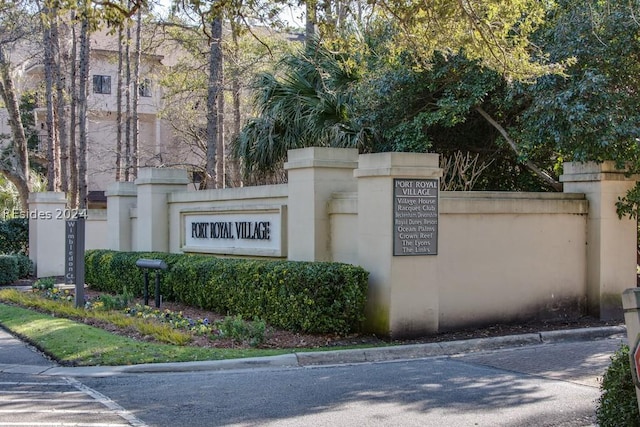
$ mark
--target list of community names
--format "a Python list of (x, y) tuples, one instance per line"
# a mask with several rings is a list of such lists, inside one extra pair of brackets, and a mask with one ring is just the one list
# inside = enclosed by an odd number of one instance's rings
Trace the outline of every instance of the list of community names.
[(394, 179), (394, 212), (393, 233), (394, 239), (393, 256), (437, 255), (438, 215), (438, 199), (439, 183), (437, 179)]

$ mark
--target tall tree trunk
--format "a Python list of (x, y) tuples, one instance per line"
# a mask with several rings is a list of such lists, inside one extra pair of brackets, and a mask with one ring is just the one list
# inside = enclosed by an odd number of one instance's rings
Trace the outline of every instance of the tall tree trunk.
[(14, 184), (18, 191), (21, 207), (25, 212), (28, 208), (29, 182), (29, 164), (27, 140), (22, 122), (19, 105), (10, 71), (10, 65), (5, 55), (3, 47), (0, 45), (0, 92), (10, 118), (10, 124), (13, 140), (12, 149), (0, 163), (0, 171), (8, 180)]
[[(89, 18), (87, 10), (82, 16), (80, 38), (80, 58), (78, 82), (78, 108), (79, 130), (79, 155), (78, 164), (79, 186), (79, 209), (86, 209), (88, 206), (88, 185), (87, 162), (88, 130), (88, 84), (90, 69), (90, 43)], [(88, 8), (87, 3), (84, 7)]]
[(218, 121), (218, 138), (216, 148), (216, 188), (226, 188), (226, 178), (225, 174), (226, 170), (226, 159), (224, 131), (224, 97), (222, 89), (224, 85), (224, 67), (222, 71), (221, 87), (219, 95), (217, 99)]
[(125, 131), (125, 148), (124, 152), (125, 162), (124, 170), (125, 176), (125, 181), (129, 181), (131, 176), (131, 133), (132, 129), (131, 116), (131, 62), (130, 49), (131, 35), (130, 24), (127, 20), (126, 42), (125, 49)]
[(44, 22), (43, 37), (44, 61), (45, 83), (46, 109), (46, 118), (45, 123), (47, 134), (47, 189), (50, 191), (59, 191), (59, 153), (57, 129), (55, 122), (54, 80), (56, 80), (55, 71), (55, 62), (54, 29), (57, 28), (56, 17), (57, 12), (55, 8), (49, 9), (45, 1), (45, 6), (43, 10), (43, 14), (49, 22)]
[(116, 118), (116, 162), (115, 181), (122, 181), (122, 138), (123, 116), (122, 110), (123, 92), (123, 59), (124, 51), (123, 53), (124, 34), (122, 25), (120, 25), (118, 29), (118, 63), (117, 78), (116, 101), (117, 105)]
[(131, 161), (132, 165), (132, 177), (134, 180), (137, 176), (139, 161), (139, 118), (138, 114), (139, 94), (140, 71), (141, 57), (141, 29), (142, 11), (139, 7), (137, 14), (136, 30), (135, 41), (133, 85), (132, 89), (133, 93), (132, 106), (132, 147), (131, 151), (132, 157)]
[[(77, 121), (76, 109), (78, 105), (77, 74), (78, 61), (77, 54), (77, 47), (78, 43), (76, 31), (76, 23), (71, 26), (72, 40), (72, 48), (70, 66), (70, 86), (71, 98), (69, 124), (70, 131), (69, 138), (69, 195), (68, 199), (71, 208), (77, 208), (79, 205), (79, 177), (78, 164), (77, 137), (76, 129)], [(72, 22), (76, 20), (72, 11)]]
[(306, 10), (306, 14), (305, 39), (309, 40), (313, 38), (318, 34), (317, 21), (317, 14), (318, 4), (317, 0), (306, 0), (305, 5)]
[(65, 55), (61, 53), (59, 32), (60, 28), (56, 23), (56, 31), (52, 31), (52, 41), (54, 45), (56, 54), (55, 60), (57, 64), (55, 72), (56, 78), (56, 111), (58, 135), (59, 139), (60, 179), (60, 190), (67, 193), (69, 189), (69, 145), (66, 118), (66, 88), (64, 68), (65, 61), (63, 60)]
[[(240, 134), (241, 128), (241, 101), (240, 97), (241, 89), (238, 71), (236, 67), (231, 77), (232, 98), (233, 106), (233, 133), (232, 140)], [(227, 160), (227, 174), (230, 178), (232, 187), (242, 186), (242, 184), (239, 165), (236, 159), (231, 158)], [(240, 48), (238, 40), (238, 27), (236, 22), (232, 20), (232, 38), (233, 42), (234, 56), (238, 55), (240, 51)]]
[(222, 68), (222, 49), (221, 45), (222, 37), (222, 18), (217, 16), (212, 19), (211, 26), (211, 37), (212, 37), (210, 50), (209, 73), (207, 104), (207, 150), (206, 155), (205, 188), (215, 188), (216, 178), (216, 157), (218, 141), (218, 127), (219, 121), (218, 98), (221, 94)]

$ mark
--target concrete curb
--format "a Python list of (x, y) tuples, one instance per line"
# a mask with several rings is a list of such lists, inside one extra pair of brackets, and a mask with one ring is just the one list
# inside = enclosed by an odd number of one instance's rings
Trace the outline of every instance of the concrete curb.
[(608, 338), (616, 335), (620, 335), (626, 338), (626, 327), (622, 326), (611, 326), (609, 327), (601, 327), (585, 328), (569, 330), (562, 330), (543, 332), (540, 333), (542, 342), (548, 343), (577, 340), (590, 340)]
[(238, 359), (218, 360), (193, 362), (165, 363), (158, 363), (118, 366), (63, 367), (55, 367), (43, 371), (43, 375), (62, 376), (103, 377), (126, 374), (139, 373), (159, 373), (204, 371), (225, 370), (259, 368), (268, 368), (299, 367), (294, 353), (275, 356)]
[(622, 326), (575, 329), (454, 341), (370, 348), (312, 352), (300, 352), (275, 356), (198, 362), (165, 363), (119, 366), (66, 367), (0, 365), (0, 372), (30, 373), (57, 376), (82, 377), (104, 377), (127, 374), (185, 372), (269, 368), (290, 368), (378, 362), (454, 355), (475, 352), (489, 351), (534, 345), (542, 345), (567, 341), (585, 341), (612, 338), (626, 339), (626, 328)]

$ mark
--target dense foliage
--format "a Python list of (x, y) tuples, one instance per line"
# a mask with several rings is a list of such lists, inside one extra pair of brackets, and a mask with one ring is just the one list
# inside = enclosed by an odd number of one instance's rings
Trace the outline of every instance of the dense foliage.
[(0, 255), (0, 285), (10, 284), (14, 282), (18, 279), (18, 268), (17, 261), (15, 257), (10, 255)]
[(620, 349), (612, 356), (610, 365), (605, 372), (600, 389), (602, 393), (598, 403), (597, 413), (596, 411), (598, 425), (602, 427), (635, 427), (640, 426), (640, 415), (636, 396), (635, 387), (632, 377), (629, 353), (629, 347), (623, 344)]
[[(102, 250), (93, 250), (86, 253), (86, 282), (98, 290), (121, 294), (125, 288), (135, 295), (142, 295), (144, 286), (143, 271), (134, 264), (141, 258), (163, 259), (169, 268), (161, 274), (161, 293), (164, 299), (176, 301), (227, 315), (239, 315), (247, 319), (260, 318), (274, 326), (289, 330), (316, 333), (335, 333), (344, 334), (357, 330), (363, 321), (368, 273), (359, 267), (338, 263), (273, 261), (216, 258), (211, 256), (157, 253), (121, 252)], [(152, 287), (154, 273), (150, 273)]]
[(28, 220), (27, 218), (11, 218), (4, 220), (0, 220), (0, 253), (5, 254), (26, 254), (28, 250), (29, 237)]
[[(312, 145), (351, 146), (366, 152), (397, 151), (440, 153), (445, 160), (459, 151), (477, 157), (478, 164), (487, 166), (471, 190), (560, 190), (559, 176), (564, 161), (594, 161), (613, 160), (634, 170), (640, 169), (639, 85), (640, 81), (638, 1), (615, 2), (560, 0), (546, 3), (481, 1), (429, 3), (428, 12), (418, 3), (386, 5), (393, 10), (394, 19), (373, 19), (355, 38), (361, 43), (338, 43), (330, 40), (308, 46), (270, 75), (263, 75), (257, 83), (258, 115), (242, 132), (245, 149), (236, 151), (250, 168), (273, 168), (284, 160), (287, 148)], [(307, 119), (313, 101), (317, 118), (336, 116), (328, 121), (305, 121), (305, 131), (312, 129), (314, 135), (325, 135), (335, 127), (358, 138), (295, 140), (280, 137), (295, 132), (300, 118)], [(500, 23), (498, 33), (505, 37), (482, 42), (482, 30), (489, 23)], [(619, 208), (622, 213), (636, 210), (638, 197), (632, 192)], [(460, 21), (427, 38), (426, 33), (456, 15)], [(518, 73), (516, 63), (527, 64), (540, 73)], [(306, 70), (315, 70), (314, 81), (297, 78)], [(508, 49), (496, 48), (496, 44), (510, 39), (514, 44)], [(331, 99), (341, 99), (340, 108), (334, 108)], [(477, 19), (469, 30), (469, 14)], [(286, 116), (272, 116), (275, 107)], [(253, 132), (256, 123), (261, 123), (260, 132)], [(343, 78), (347, 69), (349, 80)]]
[(2, 254), (0, 257), (0, 285), (4, 285), (11, 284), (21, 278), (25, 278), (32, 274), (33, 274), (33, 263), (26, 255), (20, 254)]

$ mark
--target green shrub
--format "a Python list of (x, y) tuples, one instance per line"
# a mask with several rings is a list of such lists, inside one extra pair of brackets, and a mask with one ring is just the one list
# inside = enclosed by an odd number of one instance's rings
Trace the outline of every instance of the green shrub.
[[(364, 319), (364, 307), (366, 295), (368, 273), (360, 267), (339, 263), (274, 261), (239, 259), (224, 259), (201, 255), (119, 252), (104, 250), (92, 250), (86, 252), (85, 274), (86, 282), (96, 289), (111, 293), (121, 293), (125, 286), (135, 295), (141, 296), (144, 282), (142, 269), (136, 267), (135, 262), (141, 258), (163, 259), (169, 268), (161, 274), (161, 293), (164, 299), (180, 302), (226, 315), (241, 316), (248, 319), (259, 318), (274, 326), (293, 331), (346, 334), (358, 330)], [(150, 273), (150, 293), (153, 293), (154, 273)]]
[(41, 278), (35, 281), (33, 285), (32, 286), (33, 289), (42, 290), (50, 290), (54, 288), (56, 281), (54, 277), (44, 277), (46, 278)]
[(636, 395), (635, 388), (632, 377), (629, 350), (628, 345), (622, 345), (611, 358), (611, 363), (604, 374), (600, 388), (601, 392), (596, 413), (598, 424), (601, 427), (633, 427), (640, 426), (640, 417)]
[(0, 220), (0, 253), (5, 254), (26, 254), (28, 250), (29, 235), (28, 228), (28, 218), (12, 218), (5, 220)]
[(265, 338), (266, 325), (264, 321), (255, 318), (253, 322), (246, 321), (239, 315), (235, 316), (229, 316), (222, 320), (215, 322), (215, 326), (217, 327), (219, 336), (231, 338), (237, 341), (247, 341), (252, 346), (256, 346), (264, 342)]
[(19, 278), (24, 278), (28, 277), (34, 273), (34, 267), (33, 263), (29, 258), (29, 257), (23, 254), (15, 254), (13, 255), (16, 259), (18, 270), (18, 274)]
[(114, 296), (107, 294), (103, 294), (99, 296), (98, 301), (101, 303), (100, 308), (105, 311), (114, 310), (124, 310), (130, 303), (133, 299), (133, 296), (128, 292), (126, 287), (125, 287), (122, 294), (118, 294)]
[(4, 285), (14, 283), (19, 278), (18, 269), (18, 263), (16, 257), (9, 255), (0, 255), (0, 285)]

